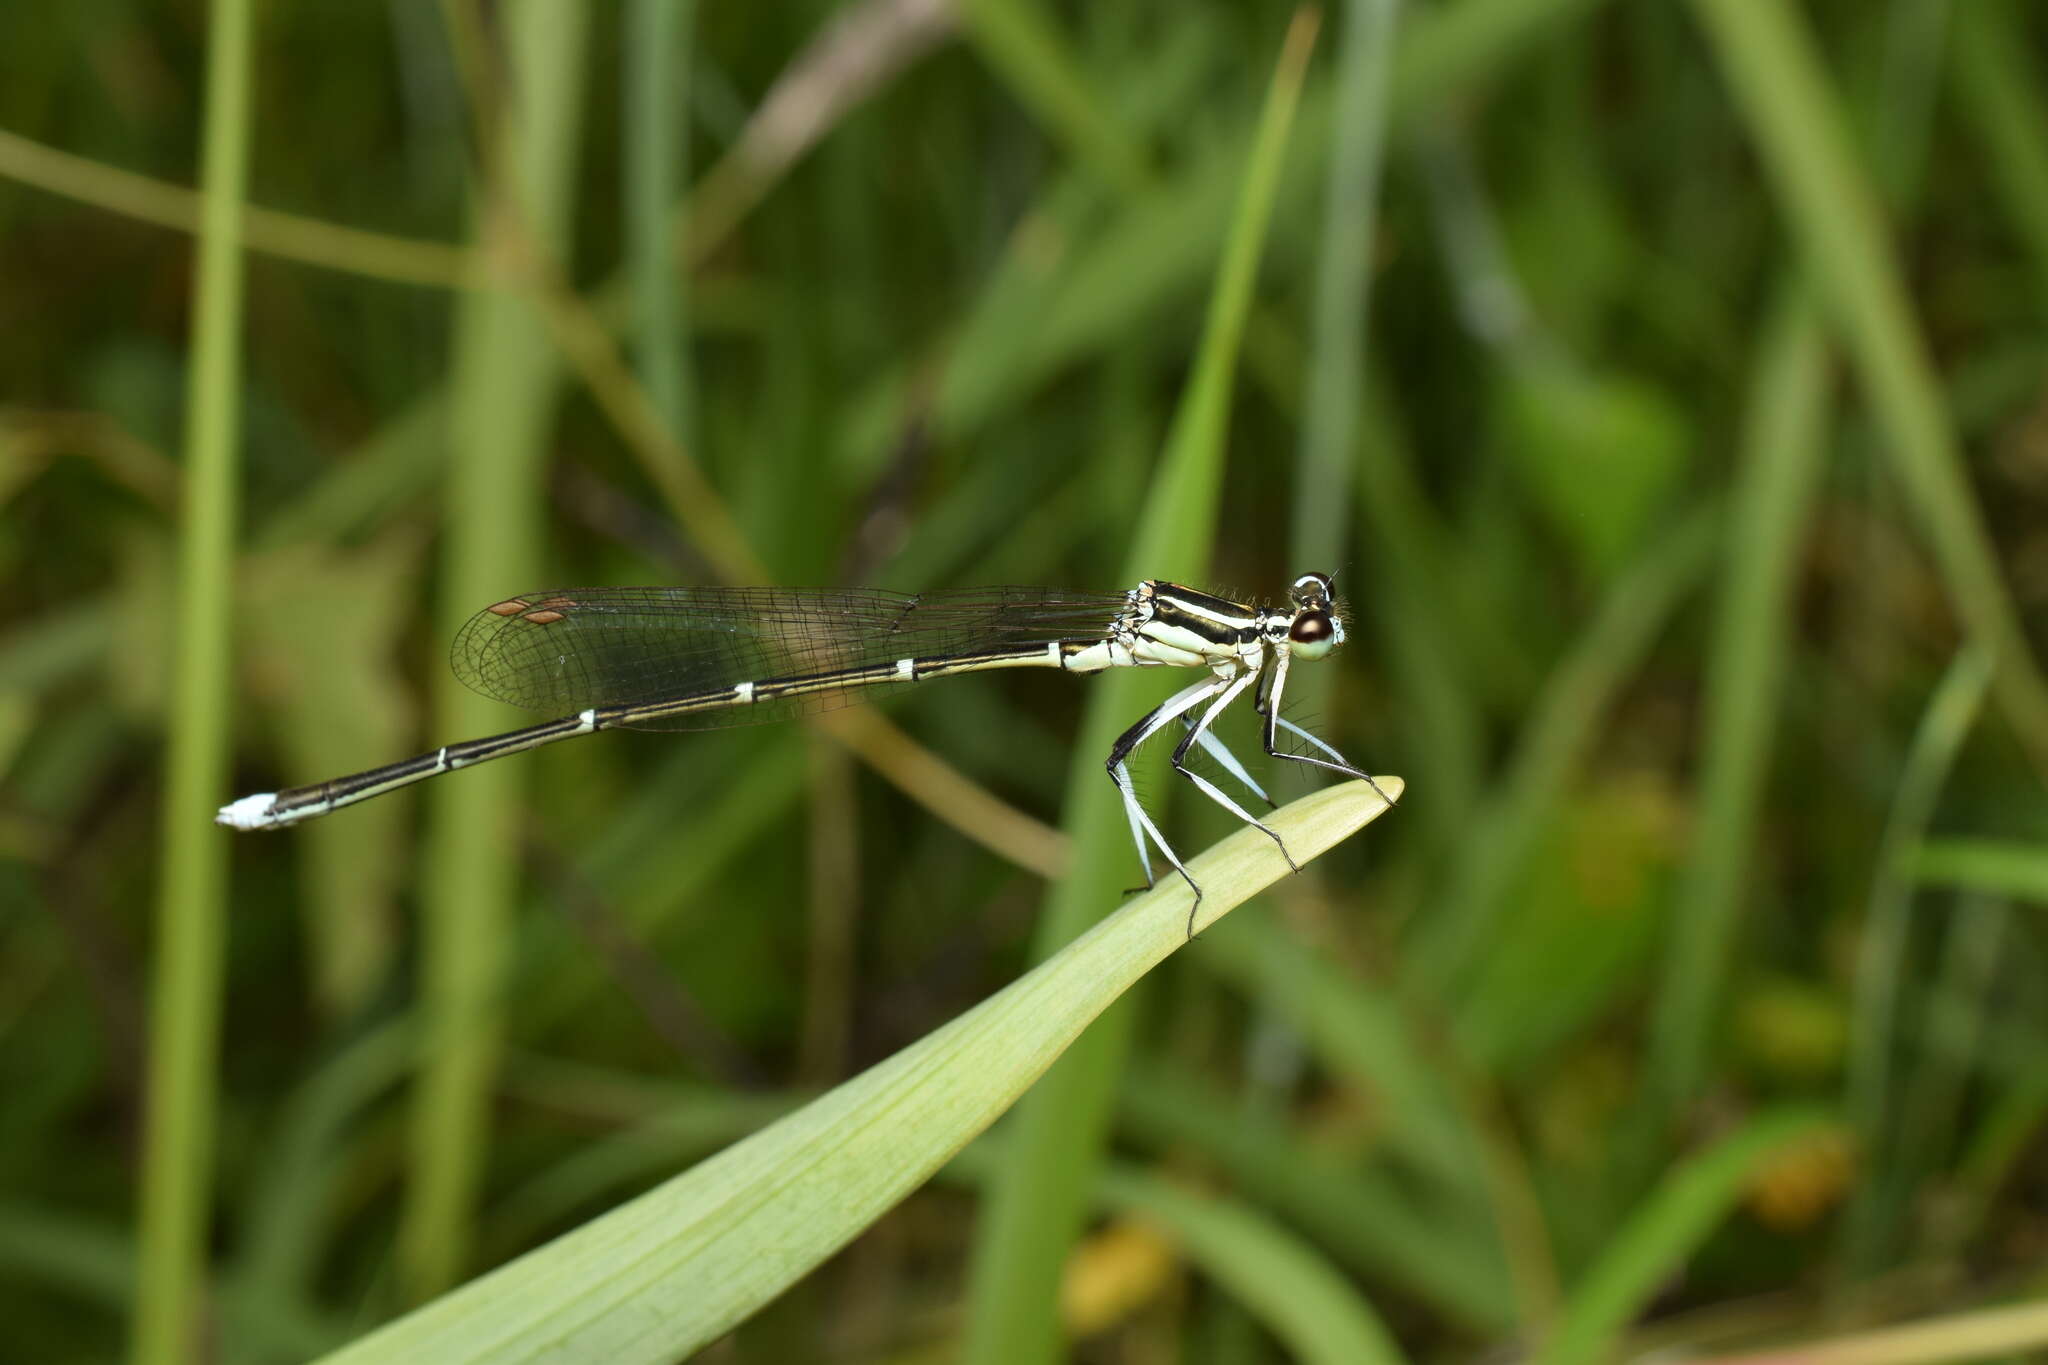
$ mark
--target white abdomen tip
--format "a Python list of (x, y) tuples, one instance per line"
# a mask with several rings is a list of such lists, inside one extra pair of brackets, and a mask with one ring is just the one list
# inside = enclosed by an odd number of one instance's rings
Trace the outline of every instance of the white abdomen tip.
[(241, 799), (220, 808), (215, 819), (218, 824), (242, 830), (251, 830), (265, 827), (277, 823), (270, 813), (277, 793), (259, 793)]

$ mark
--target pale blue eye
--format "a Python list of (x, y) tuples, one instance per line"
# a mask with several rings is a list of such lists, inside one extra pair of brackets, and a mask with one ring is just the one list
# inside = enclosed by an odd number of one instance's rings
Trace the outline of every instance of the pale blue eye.
[(1336, 642), (1333, 636), (1321, 640), (1309, 642), (1290, 640), (1289, 649), (1292, 657), (1306, 661), (1320, 660), (1330, 653)]

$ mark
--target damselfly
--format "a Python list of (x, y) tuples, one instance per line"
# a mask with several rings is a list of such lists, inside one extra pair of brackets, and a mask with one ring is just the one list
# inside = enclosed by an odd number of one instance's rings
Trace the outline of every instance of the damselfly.
[[(969, 672), (1034, 666), (1087, 674), (1115, 667), (1198, 667), (1209, 675), (1176, 693), (1120, 735), (1107, 757), (1148, 885), (1154, 880), (1147, 839), (1200, 896), (1200, 889), (1138, 800), (1126, 762), (1136, 747), (1178, 721), (1185, 731), (1172, 753), (1172, 766), (1207, 796), (1287, 849), (1280, 836), (1185, 761), (1196, 744), (1269, 807), (1271, 800), (1211, 730), (1219, 715), (1253, 686), (1266, 754), (1372, 782), (1332, 747), (1279, 714), (1291, 662), (1320, 660), (1345, 638), (1329, 576), (1308, 572), (1293, 582), (1284, 608), (1236, 602), (1153, 579), (1120, 594), (1078, 594), (1012, 586), (908, 594), (856, 589), (707, 588), (590, 588), (527, 593), (484, 608), (458, 632), (450, 658), (457, 677), (485, 696), (562, 718), (316, 784), (245, 797), (220, 809), (217, 822), (243, 830), (285, 827), (433, 776), (573, 737), (616, 728), (683, 730), (759, 723), (845, 706), (891, 688)], [(1281, 730), (1305, 742), (1315, 753), (1281, 749)]]

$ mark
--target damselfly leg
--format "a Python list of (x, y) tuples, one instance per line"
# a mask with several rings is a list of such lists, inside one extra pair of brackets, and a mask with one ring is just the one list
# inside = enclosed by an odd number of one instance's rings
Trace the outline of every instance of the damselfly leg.
[(1178, 692), (1123, 733), (1113, 745), (1105, 766), (1120, 794), (1148, 889), (1155, 881), (1146, 842), (1147, 836), (1188, 884), (1198, 905), (1203, 893), (1139, 802), (1126, 762), (1132, 751), (1186, 712), (1227, 685), (1227, 680), (1212, 677)]
[(1271, 809), (1277, 809), (1278, 805), (1252, 776), (1235, 755), (1212, 729), (1197, 729), (1194, 716), (1184, 715), (1180, 720), (1184, 728), (1195, 735), (1197, 745), (1223, 768), (1226, 772)]
[[(1300, 726), (1286, 720), (1279, 713), (1287, 673), (1288, 657), (1283, 651), (1276, 661), (1270, 686), (1257, 704), (1258, 713), (1264, 718), (1263, 749), (1269, 757), (1309, 765), (1364, 781), (1390, 806), (1393, 802), (1369, 774), (1353, 765), (1329, 744)], [(1277, 746), (1277, 732), (1281, 728), (1329, 755), (1327, 760), (1312, 755), (1282, 750)]]

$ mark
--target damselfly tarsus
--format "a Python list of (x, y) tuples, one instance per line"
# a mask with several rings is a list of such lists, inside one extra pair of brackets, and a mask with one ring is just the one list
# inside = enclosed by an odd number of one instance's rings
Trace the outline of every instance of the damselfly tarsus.
[[(1177, 721), (1185, 728), (1171, 765), (1212, 800), (1286, 847), (1275, 832), (1185, 762), (1196, 744), (1263, 802), (1273, 802), (1211, 730), (1218, 717), (1252, 687), (1267, 755), (1373, 781), (1326, 743), (1279, 715), (1290, 665), (1324, 658), (1345, 637), (1329, 577), (1309, 572), (1296, 579), (1282, 608), (1232, 601), (1153, 579), (1120, 594), (1078, 594), (1012, 587), (903, 594), (861, 589), (701, 588), (590, 588), (529, 593), (494, 604), (474, 616), (456, 636), (450, 662), (461, 681), (485, 695), (561, 719), (468, 742), (327, 782), (245, 797), (220, 809), (218, 823), (246, 830), (284, 827), (440, 774), (598, 730), (715, 728), (781, 719), (845, 705), (897, 686), (981, 670), (1038, 667), (1088, 674), (1116, 667), (1187, 667), (1209, 675), (1175, 694), (1121, 734), (1105, 765), (1121, 796), (1148, 886), (1153, 880), (1148, 840), (1200, 896), (1201, 890), (1139, 802), (1126, 763), (1133, 749)], [(1278, 745), (1283, 729), (1315, 752), (1289, 752)]]

